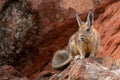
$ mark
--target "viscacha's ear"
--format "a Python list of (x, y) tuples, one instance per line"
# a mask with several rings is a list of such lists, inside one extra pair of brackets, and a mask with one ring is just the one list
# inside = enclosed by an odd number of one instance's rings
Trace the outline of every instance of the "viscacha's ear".
[(93, 24), (94, 22), (94, 13), (91, 11), (89, 11), (87, 19), (87, 23), (90, 28)]
[(79, 26), (80, 27), (83, 22), (80, 18), (77, 12), (76, 14), (76, 19)]

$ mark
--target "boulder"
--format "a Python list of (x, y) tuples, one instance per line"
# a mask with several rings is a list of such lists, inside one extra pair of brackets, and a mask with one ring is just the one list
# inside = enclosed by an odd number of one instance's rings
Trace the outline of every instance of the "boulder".
[(112, 61), (112, 58), (107, 57), (105, 58), (88, 58), (83, 60), (73, 61), (68, 68), (59, 73), (54, 74), (49, 80), (119, 80), (120, 78), (120, 71), (119, 67), (117, 67), (114, 61), (113, 59)]

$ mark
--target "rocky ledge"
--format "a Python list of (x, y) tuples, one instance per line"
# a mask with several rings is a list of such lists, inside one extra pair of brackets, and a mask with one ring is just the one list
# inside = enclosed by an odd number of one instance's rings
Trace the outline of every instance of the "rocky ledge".
[(120, 70), (119, 66), (117, 66), (115, 62), (111, 58), (107, 57), (108, 58), (87, 58), (83, 60), (79, 60), (71, 62), (70, 66), (66, 69), (61, 72), (59, 72), (55, 73), (52, 77), (51, 76), (49, 80), (119, 80), (120, 78)]

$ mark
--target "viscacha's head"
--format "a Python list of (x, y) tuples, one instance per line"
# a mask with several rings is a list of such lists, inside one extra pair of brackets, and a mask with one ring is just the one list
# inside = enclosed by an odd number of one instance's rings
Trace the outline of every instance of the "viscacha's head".
[(93, 35), (93, 27), (94, 19), (94, 15), (92, 11), (91, 10), (88, 14), (87, 21), (85, 22), (82, 21), (77, 13), (76, 12), (76, 17), (79, 28), (78, 34), (79, 32), (78, 37), (79, 35), (78, 40), (78, 41), (82, 42), (83, 41), (89, 41), (90, 39)]

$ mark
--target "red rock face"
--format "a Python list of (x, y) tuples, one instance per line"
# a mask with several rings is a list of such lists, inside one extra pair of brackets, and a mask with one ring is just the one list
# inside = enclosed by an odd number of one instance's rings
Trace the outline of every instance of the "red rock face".
[(120, 22), (120, 16), (119, 18), (120, 14), (120, 8), (117, 7), (120, 5), (120, 2), (115, 2), (117, 3), (114, 3), (105, 8), (105, 12), (100, 15), (96, 21), (95, 26), (98, 30), (100, 32), (102, 39), (102, 43), (103, 47), (102, 54), (101, 52), (100, 56), (105, 57), (109, 56), (116, 60), (117, 59), (119, 59), (120, 57), (119, 53), (120, 55), (119, 49), (120, 51), (120, 25), (119, 20)]
[(8, 79), (15, 80), (28, 80), (28, 78), (26, 77), (21, 78), (21, 74), (13, 67), (8, 65), (3, 65), (5, 66), (1, 66), (0, 69), (0, 80), (10, 80)]

